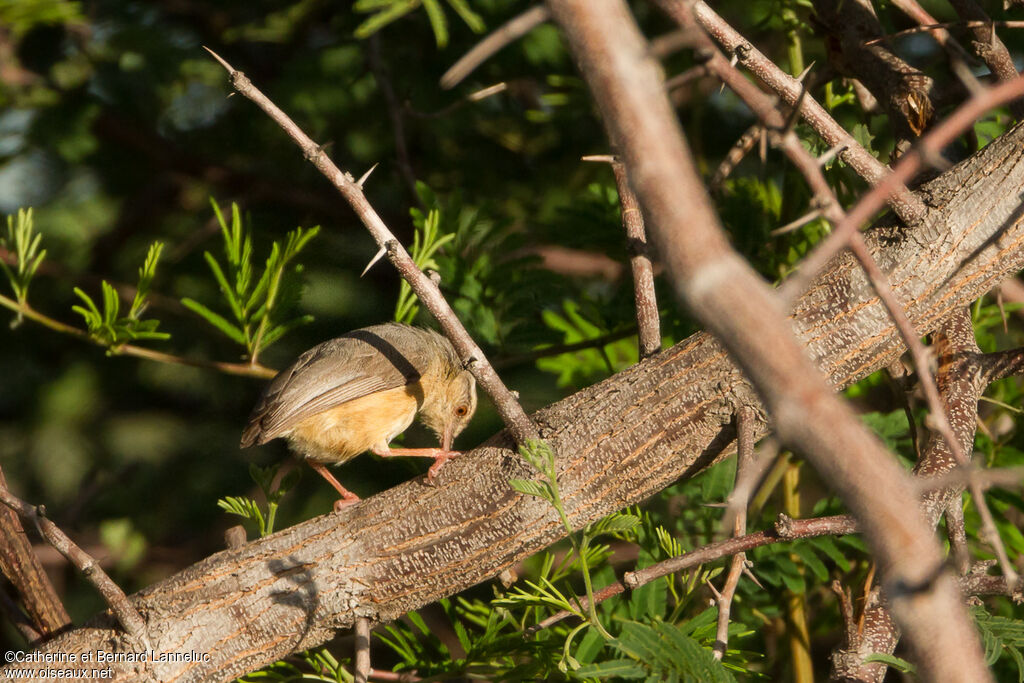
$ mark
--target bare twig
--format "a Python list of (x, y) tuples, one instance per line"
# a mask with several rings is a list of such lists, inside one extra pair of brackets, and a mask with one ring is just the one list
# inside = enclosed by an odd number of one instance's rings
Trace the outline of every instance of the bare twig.
[[(714, 658), (721, 660), (728, 648), (728, 629), (731, 612), (731, 605), (746, 562), (746, 555), (741, 552), (733, 556), (726, 579), (721, 592), (717, 597), (718, 611), (716, 638), (713, 649)], [(754, 411), (749, 405), (741, 405), (736, 412), (737, 436), (737, 462), (735, 491), (740, 491), (739, 482), (754, 465)], [(749, 499), (749, 494), (745, 500), (733, 500), (730, 495), (729, 508), (733, 513), (733, 537), (740, 537), (746, 533), (746, 510)]]
[(551, 15), (545, 5), (537, 5), (521, 13), (498, 28), (475, 46), (446, 71), (439, 82), (444, 90), (452, 88), (464, 79), (481, 64), (502, 49), (549, 19)]
[(942, 149), (986, 111), (1024, 94), (1024, 77), (984, 90), (982, 95), (970, 99), (916, 143), (912, 151), (904, 155), (890, 174), (867, 192), (824, 241), (801, 263), (801, 270), (782, 285), (780, 292), (787, 300), (792, 300), (801, 292), (805, 290), (819, 270), (840, 250), (848, 243), (848, 235), (867, 223), (884, 204), (888, 195), (904, 185), (922, 166), (938, 156)]
[(50, 520), (45, 517), (45, 509), (41, 506), (33, 506), (17, 498), (4, 486), (0, 486), (0, 502), (16, 512), (24, 519), (32, 523), (44, 539), (79, 570), (85, 577), (100, 593), (128, 635), (148, 646), (145, 622), (131, 604), (123, 591), (113, 582), (96, 561), (79, 547)]
[(371, 670), (370, 645), (370, 621), (365, 618), (357, 618), (354, 627), (355, 642), (354, 669), (354, 675), (355, 683), (367, 683)]
[(519, 443), (539, 436), (536, 428), (526, 415), (515, 396), (502, 382), (482, 351), (466, 331), (436, 285), (419, 269), (370, 204), (362, 190), (349, 173), (341, 171), (321, 148), (311, 139), (281, 110), (250, 82), (245, 74), (235, 69), (217, 54), (207, 48), (208, 52), (228, 71), (233, 87), (241, 94), (255, 103), (282, 128), (302, 150), (304, 155), (335, 187), (350, 204), (379, 247), (386, 248), (389, 260), (436, 319), (467, 367), (490, 397), (513, 437)]
[[(626, 573), (622, 579), (593, 592), (596, 604), (629, 590), (633, 590), (660, 578), (730, 556), (734, 556), (764, 545), (826, 535), (844, 535), (857, 532), (857, 527), (851, 516), (843, 515), (796, 521), (781, 514), (773, 529), (751, 533), (710, 544), (676, 557), (655, 564), (641, 570)], [(531, 635), (579, 613), (569, 611), (560, 611), (528, 628), (524, 635)], [(582, 597), (580, 610), (589, 609), (586, 599)]]
[(967, 543), (964, 518), (964, 513), (962, 505), (962, 496), (957, 496), (948, 503), (944, 514), (945, 524), (952, 557), (958, 572), (962, 576), (968, 572), (970, 564), (970, 555)]
[(636, 331), (633, 326), (595, 338), (573, 343), (547, 346), (525, 353), (496, 358), (494, 362), (495, 367), (501, 369), (527, 363), (532, 363), (541, 358), (545, 358), (588, 349), (600, 349), (607, 345), (634, 335)]
[(391, 122), (398, 169), (413, 202), (419, 203), (419, 197), (416, 188), (416, 177), (409, 154), (402, 108), (395, 93), (387, 68), (381, 55), (379, 34), (375, 33), (367, 40), (367, 61), (385, 103)]
[(933, 33), (939, 29), (960, 28), (972, 29), (976, 28), (993, 27), (1016, 29), (1024, 28), (1024, 21), (998, 20), (1000, 21), (981, 21), (931, 22), (922, 24), (918, 26), (887, 34), (874, 39), (866, 44), (888, 41), (906, 36), (923, 32)]
[(643, 218), (639, 204), (629, 184), (625, 168), (616, 156), (584, 156), (583, 161), (597, 161), (611, 163), (620, 200), (621, 214), (627, 238), (634, 286), (634, 294), (638, 333), (639, 358), (644, 359), (661, 350), (660, 319), (655, 292), (653, 268), (649, 252)]
[(424, 679), (416, 675), (416, 672), (396, 672), (374, 669), (370, 669), (369, 676), (371, 680), (376, 682), (399, 683), (416, 683)]
[[(993, 23), (984, 10), (975, 0), (950, 0), (950, 4), (965, 23), (972, 37), (971, 46), (977, 54), (999, 81), (1006, 82), (1011, 81), (1019, 75), (1007, 48), (997, 35)], [(1009, 105), (1012, 114), (1018, 120), (1024, 119), (1024, 102), (1014, 99)]]
[[(710, 191), (715, 192), (719, 190), (726, 179), (758, 142), (764, 138), (766, 132), (762, 123), (758, 122), (749, 127), (732, 146), (718, 166), (708, 183)], [(708, 67), (702, 63), (703, 76), (709, 71)], [(666, 82), (666, 88), (671, 89), (673, 78)]]

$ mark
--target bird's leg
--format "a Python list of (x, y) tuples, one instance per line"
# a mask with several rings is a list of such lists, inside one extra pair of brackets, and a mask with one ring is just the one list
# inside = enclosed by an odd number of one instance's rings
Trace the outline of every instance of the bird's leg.
[(428, 482), (433, 483), (436, 476), (444, 464), (451, 458), (461, 454), (461, 451), (446, 450), (442, 448), (392, 448), (386, 445), (382, 447), (378, 446), (370, 450), (375, 454), (384, 457), (400, 456), (423, 457), (427, 457), (435, 459), (435, 461), (428, 471)]
[(336, 489), (342, 497), (334, 503), (333, 508), (336, 513), (344, 507), (355, 503), (359, 501), (359, 497), (342, 486), (323, 464), (307, 459), (307, 463)]

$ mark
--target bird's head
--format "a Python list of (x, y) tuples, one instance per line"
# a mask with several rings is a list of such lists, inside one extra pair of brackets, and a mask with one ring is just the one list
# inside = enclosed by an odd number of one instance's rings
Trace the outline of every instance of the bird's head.
[(477, 397), (475, 380), (468, 370), (460, 370), (451, 374), (445, 374), (430, 381), (424, 376), (424, 400), (420, 412), (421, 421), (437, 435), (444, 450), (451, 450), (453, 440), (467, 426), (477, 408)]

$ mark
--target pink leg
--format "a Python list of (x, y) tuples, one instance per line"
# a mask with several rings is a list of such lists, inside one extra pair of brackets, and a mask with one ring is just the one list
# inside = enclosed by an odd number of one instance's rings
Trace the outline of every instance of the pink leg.
[(393, 448), (387, 447), (386, 449), (374, 448), (372, 452), (383, 457), (401, 456), (424, 457), (435, 458), (435, 463), (429, 468), (427, 478), (429, 483), (433, 483), (443, 464), (453, 457), (461, 455), (460, 451), (445, 450), (440, 448), (421, 448), (417, 449), (403, 448)]
[(342, 486), (323, 464), (308, 460), (308, 464), (325, 479), (341, 494), (342, 498), (336, 501), (333, 506), (334, 511), (338, 512), (344, 507), (355, 503), (359, 501), (359, 497)]

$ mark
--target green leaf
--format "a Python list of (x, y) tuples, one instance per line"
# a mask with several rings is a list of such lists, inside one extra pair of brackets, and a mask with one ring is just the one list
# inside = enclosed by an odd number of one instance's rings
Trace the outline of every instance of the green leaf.
[(367, 19), (356, 28), (354, 35), (357, 39), (364, 39), (375, 33), (387, 25), (403, 16), (414, 9), (420, 0), (394, 0), (389, 7), (373, 15)]
[(613, 513), (592, 525), (590, 534), (592, 538), (602, 534), (613, 534), (631, 531), (640, 525), (641, 521), (640, 517), (636, 515), (625, 513)]
[(486, 28), (485, 23), (481, 16), (473, 12), (466, 0), (448, 0), (449, 4), (469, 27), (474, 33), (482, 33)]
[(448, 42), (448, 34), (447, 21), (443, 11), (437, 0), (422, 0), (423, 7), (426, 11), (438, 47), (442, 48), (446, 46)]
[(510, 479), (509, 483), (512, 488), (517, 491), (524, 494), (541, 498), (550, 502), (552, 500), (550, 492), (546, 485), (532, 480), (518, 479)]
[(261, 350), (266, 349), (288, 332), (303, 325), (306, 325), (314, 321), (314, 316), (310, 315), (303, 315), (271, 329), (263, 335), (260, 346)]
[(220, 290), (229, 304), (236, 318), (240, 320), (244, 320), (243, 308), (234, 291), (230, 286), (219, 264), (213, 256), (208, 252), (204, 252), (204, 256), (214, 276), (218, 283)]
[(646, 669), (630, 659), (615, 659), (594, 664), (584, 665), (575, 671), (575, 675), (581, 678), (605, 678), (640, 679), (647, 677)]
[(881, 662), (903, 673), (916, 673), (916, 667), (910, 662), (894, 655), (882, 653), (873, 653), (864, 658), (864, 663)]
[(184, 298), (180, 301), (184, 306), (200, 316), (216, 327), (230, 338), (237, 343), (244, 345), (246, 340), (242, 331), (233, 325), (224, 318), (193, 299), (188, 298)]

